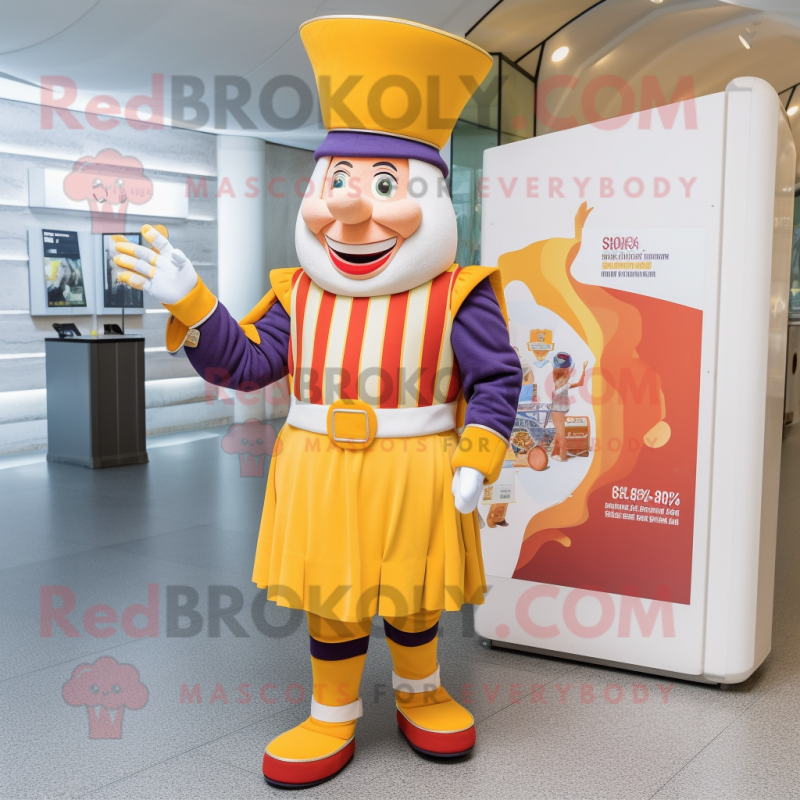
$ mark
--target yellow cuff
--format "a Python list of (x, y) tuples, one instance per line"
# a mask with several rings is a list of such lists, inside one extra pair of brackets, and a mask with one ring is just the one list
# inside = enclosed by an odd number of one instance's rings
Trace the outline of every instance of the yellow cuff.
[(183, 299), (172, 305), (163, 304), (165, 308), (180, 322), (189, 328), (193, 327), (205, 321), (217, 307), (217, 299), (198, 276), (197, 285)]
[(461, 437), (452, 462), (453, 468), (468, 467), (478, 470), (485, 475), (485, 484), (492, 484), (499, 478), (508, 445), (504, 438), (490, 430), (476, 425), (468, 425)]
[(189, 327), (181, 322), (173, 316), (170, 316), (167, 322), (165, 334), (166, 348), (169, 353), (174, 354), (179, 351), (185, 341), (189, 331)]

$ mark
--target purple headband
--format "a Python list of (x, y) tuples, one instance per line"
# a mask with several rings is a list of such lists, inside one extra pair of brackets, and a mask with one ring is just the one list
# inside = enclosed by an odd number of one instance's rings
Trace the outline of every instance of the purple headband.
[(328, 133), (324, 141), (314, 153), (315, 161), (322, 157), (338, 156), (411, 158), (426, 162), (440, 169), (446, 179), (448, 175), (448, 167), (435, 147), (412, 140), (384, 134), (365, 132), (335, 130)]

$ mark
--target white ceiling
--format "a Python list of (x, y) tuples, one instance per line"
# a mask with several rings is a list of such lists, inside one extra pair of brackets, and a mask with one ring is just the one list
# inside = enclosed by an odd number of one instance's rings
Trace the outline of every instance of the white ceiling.
[[(243, 108), (258, 128), (246, 133), (297, 146), (313, 147), (322, 137), (316, 111), (307, 125), (292, 131), (271, 130), (260, 114), (257, 94), (272, 77), (295, 74), (313, 88), (313, 75), (297, 32), (300, 23), (315, 16), (339, 13), (381, 14), (417, 20), (462, 35), (472, 28), (469, 38), (487, 49), (517, 59), (581, 12), (585, 13), (545, 43), (540, 77), (566, 73), (578, 77), (578, 91), (553, 93), (548, 103), (551, 112), (583, 122), (579, 89), (600, 73), (622, 76), (638, 91), (643, 75), (655, 75), (668, 95), (681, 75), (691, 75), (698, 95), (722, 90), (731, 78), (747, 74), (764, 78), (779, 91), (800, 81), (800, 0), (664, 0), (659, 6), (647, 0), (606, 0), (593, 8), (594, 0), (426, 0), (150, 0), (26, 0), (5, 6), (0, 34), (0, 97), (40, 103), (43, 76), (64, 75), (75, 83), (79, 92), (73, 107), (80, 109), (97, 94), (109, 94), (124, 105), (133, 95), (150, 95), (152, 74), (165, 74), (167, 116), (171, 118), (171, 77), (188, 74), (204, 81), (206, 102), (213, 110), (214, 76), (229, 75), (246, 77), (254, 95)], [(297, 110), (296, 94), (282, 88), (275, 97), (276, 112), (289, 117)], [(619, 97), (610, 89), (598, 96), (598, 112), (607, 117), (619, 109)], [(744, 50), (737, 36), (748, 25), (757, 33), (751, 50)], [(567, 59), (555, 65), (549, 56), (561, 44), (571, 48)], [(520, 66), (535, 73), (539, 50), (520, 60)], [(213, 114), (202, 130), (217, 131)], [(236, 120), (228, 119), (228, 130), (242, 132)], [(792, 120), (800, 131), (800, 113)]]
[[(601, 76), (619, 75), (631, 86), (639, 111), (643, 80), (654, 76), (668, 101), (681, 76), (690, 76), (695, 97), (722, 91), (733, 78), (746, 75), (763, 78), (780, 92), (800, 81), (800, 0), (664, 0), (659, 5), (646, 0), (606, 0), (595, 6), (596, 0), (505, 0), (472, 30), (469, 38), (491, 51), (504, 46), (507, 54), (528, 72), (535, 75), (541, 54), (540, 83), (556, 75), (573, 75), (578, 81), (573, 89), (555, 89), (547, 93), (547, 110), (552, 114), (582, 124), (587, 121), (582, 105), (588, 83)], [(596, 97), (596, 110), (601, 117), (612, 117), (622, 112), (619, 91), (606, 87)], [(747, 27), (756, 34), (750, 50), (744, 48), (738, 37)], [(800, 153), (800, 112), (791, 117), (797, 148)], [(566, 59), (554, 64), (552, 52), (563, 46), (570, 47)], [(562, 24), (565, 10), (582, 15), (554, 34)], [(537, 135), (551, 131), (540, 119), (537, 125)], [(800, 87), (790, 103), (800, 107)], [(524, 55), (545, 39), (544, 47)]]
[[(298, 27), (304, 21), (320, 15), (344, 13), (386, 15), (411, 19), (462, 34), (490, 8), (496, 0), (295, 0), (135, 0), (27, 0), (13, 4), (3, 3), (3, 24), (0, 28), (0, 77), (0, 97), (40, 103), (42, 76), (66, 76), (76, 84), (79, 93), (73, 107), (81, 110), (90, 98), (108, 93), (123, 105), (135, 95), (150, 95), (152, 74), (166, 75), (167, 108), (171, 108), (171, 76), (190, 75), (202, 79), (206, 92), (205, 100), (213, 109), (214, 76), (228, 75), (245, 77), (252, 88), (252, 99), (243, 108), (259, 129), (247, 133), (310, 148), (324, 136), (314, 118), (303, 128), (289, 132), (270, 131), (259, 111), (258, 94), (270, 79), (282, 75), (297, 75), (313, 88), (313, 74), (298, 34)], [(297, 110), (297, 96), (289, 89), (281, 89), (275, 96), (275, 112), (290, 118)], [(216, 130), (213, 114), (202, 130)], [(240, 126), (230, 118), (229, 126), (236, 131)]]

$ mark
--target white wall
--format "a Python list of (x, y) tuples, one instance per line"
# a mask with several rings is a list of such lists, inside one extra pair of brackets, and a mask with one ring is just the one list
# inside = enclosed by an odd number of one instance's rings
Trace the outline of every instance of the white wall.
[[(171, 241), (189, 255), (202, 279), (215, 293), (218, 288), (217, 159), (214, 135), (181, 129), (134, 130), (123, 120), (113, 130), (101, 131), (89, 125), (85, 116), (74, 112), (82, 130), (71, 130), (55, 115), (53, 129), (44, 129), (39, 106), (0, 99), (0, 404), (5, 410), (0, 421), (0, 454), (43, 447), (45, 421), (35, 406), (44, 397), (45, 382), (44, 337), (53, 335), (52, 322), (73, 321), (84, 334), (91, 330), (91, 317), (30, 317), (29, 310), (27, 228), (53, 227), (68, 230), (91, 230), (90, 213), (33, 211), (28, 206), (28, 167), (72, 168), (76, 160), (112, 147), (124, 156), (137, 158), (150, 178), (178, 182), (185, 187), (189, 176), (197, 186), (205, 178), (206, 196), (189, 193), (189, 219), (168, 224)], [(266, 148), (266, 180), (278, 179), (267, 194), (264, 233), (267, 243), (264, 270), (295, 265), (294, 223), (301, 199), (294, 187), (299, 179), (309, 177), (313, 169), (312, 152), (267, 143)], [(184, 354), (172, 356), (164, 351), (163, 330), (168, 315), (146, 295), (144, 316), (126, 316), (126, 330), (145, 336), (145, 365), (147, 382), (196, 376)], [(152, 433), (222, 423), (234, 417), (228, 406), (221, 408), (172, 400), (160, 410), (148, 408), (148, 431)], [(259, 301), (262, 287), (254, 287), (252, 305)], [(99, 323), (120, 321), (118, 316), (100, 317)], [(134, 228), (145, 221), (133, 217)], [(23, 407), (32, 398), (30, 409)]]
[[(91, 230), (90, 213), (33, 211), (28, 208), (27, 172), (29, 167), (53, 167), (68, 169), (82, 156), (94, 156), (110, 146), (126, 157), (137, 157), (149, 177), (185, 183), (190, 174), (196, 182), (206, 177), (208, 198), (190, 196), (188, 220), (170, 224), (171, 239), (191, 257), (203, 279), (215, 290), (217, 282), (216, 168), (214, 135), (170, 129), (135, 131), (123, 120), (114, 130), (100, 131), (91, 127), (83, 114), (75, 114), (83, 130), (69, 130), (56, 116), (52, 130), (43, 129), (39, 106), (0, 100), (0, 391), (45, 388), (44, 358), (7, 358), (44, 352), (43, 337), (53, 334), (52, 322), (73, 320), (83, 333), (91, 331), (91, 317), (33, 318), (29, 316), (27, 232), (28, 227), (58, 227), (68, 230)], [(163, 346), (164, 313), (147, 313), (142, 317), (126, 316), (126, 329), (143, 334), (146, 339), (146, 368), (148, 379), (188, 376), (193, 373), (187, 359), (149, 350)], [(146, 297), (146, 309), (156, 309), (158, 305)], [(107, 317), (99, 321), (117, 322), (119, 317)], [(133, 219), (134, 226), (145, 222)]]

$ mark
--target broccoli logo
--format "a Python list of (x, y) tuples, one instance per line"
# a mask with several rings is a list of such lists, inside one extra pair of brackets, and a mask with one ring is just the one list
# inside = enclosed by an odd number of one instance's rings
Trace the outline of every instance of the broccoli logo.
[(277, 455), (280, 451), (280, 444), (274, 427), (268, 423), (262, 423), (255, 419), (248, 419), (245, 423), (232, 425), (221, 441), (221, 446), (224, 452), (230, 454), (238, 454), (240, 465), (240, 477), (263, 477), (265, 464), (267, 456)]
[(74, 163), (73, 168), (64, 181), (64, 191), (69, 198), (76, 201), (86, 201), (91, 209), (93, 233), (117, 233), (125, 228), (127, 211), (130, 204), (143, 204), (150, 200), (153, 194), (153, 184), (145, 174), (141, 162), (135, 157), (125, 157), (111, 147), (98, 152), (97, 157), (83, 156)]
[(125, 709), (139, 710), (148, 702), (149, 692), (145, 685), (140, 682), (138, 671), (132, 665), (119, 663), (112, 657), (104, 656), (99, 658), (92, 664), (82, 664), (75, 668), (71, 677), (62, 688), (63, 699), (71, 706), (86, 706), (89, 720), (89, 739), (120, 739), (122, 735), (122, 722)]

